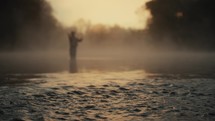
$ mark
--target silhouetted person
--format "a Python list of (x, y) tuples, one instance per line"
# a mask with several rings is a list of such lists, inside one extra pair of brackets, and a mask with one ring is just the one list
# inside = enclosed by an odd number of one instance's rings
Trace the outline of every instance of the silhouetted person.
[(73, 30), (69, 35), (68, 38), (69, 36), (70, 50), (70, 72), (73, 73), (77, 72), (77, 67), (76, 58), (77, 50), (78, 42), (80, 42), (83, 40), (81, 39), (77, 37), (76, 38), (76, 34)]

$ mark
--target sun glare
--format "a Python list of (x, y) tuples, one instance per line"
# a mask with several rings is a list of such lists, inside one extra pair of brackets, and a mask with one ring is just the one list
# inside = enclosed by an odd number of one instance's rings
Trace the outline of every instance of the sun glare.
[(53, 8), (54, 10), (54, 16), (65, 26), (70, 26), (74, 25), (75, 22), (81, 19), (88, 21), (93, 24), (103, 24), (112, 26), (114, 25), (118, 25), (127, 28), (145, 28), (147, 19), (150, 15), (148, 11), (144, 12), (144, 19), (141, 18), (141, 22), (137, 14), (138, 9), (142, 7), (148, 0), (48, 0)]

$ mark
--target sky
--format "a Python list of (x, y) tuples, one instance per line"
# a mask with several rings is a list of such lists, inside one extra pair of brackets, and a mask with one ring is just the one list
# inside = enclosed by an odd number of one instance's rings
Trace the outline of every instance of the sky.
[(148, 11), (143, 12), (143, 17), (140, 18), (138, 15), (138, 12), (143, 5), (150, 0), (46, 0), (50, 3), (54, 10), (53, 15), (65, 26), (70, 26), (74, 25), (74, 23), (81, 19), (83, 19), (87, 21), (89, 21), (93, 24), (103, 24), (112, 26), (117, 25), (127, 28), (145, 28), (147, 19), (150, 15)]

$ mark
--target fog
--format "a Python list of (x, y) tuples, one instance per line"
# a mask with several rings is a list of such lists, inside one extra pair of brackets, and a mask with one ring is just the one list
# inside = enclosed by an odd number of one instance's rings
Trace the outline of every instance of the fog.
[[(151, 52), (143, 52), (139, 54), (127, 50), (126, 54), (119, 52), (112, 54), (108, 52), (101, 51), (102, 52), (95, 53), (95, 51), (91, 51), (87, 53), (79, 51), (79, 55), (77, 59), (78, 67), (79, 72), (90, 72), (97, 71), (101, 72), (110, 71), (122, 71), (139, 70), (143, 70), (149, 73), (166, 73), (171, 74), (175, 73), (182, 74), (186, 73), (195, 74), (207, 74), (214, 73), (215, 63), (214, 65), (215, 57), (215, 53), (206, 53), (200, 52), (202, 53), (192, 52), (158, 52), (157, 51)], [(69, 68), (69, 58), (68, 54), (64, 51), (60, 52), (61, 51), (51, 52), (42, 52), (36, 51), (38, 52), (27, 52), (5, 53), (0, 53), (0, 59), (1, 63), (0, 64), (1, 69), (0, 70), (1, 73), (42, 73), (63, 72), (68, 72)], [(96, 50), (100, 51), (100, 49)]]
[[(146, 5), (151, 12), (152, 16), (149, 20), (148, 27), (145, 29), (140, 29), (124, 28), (117, 25), (113, 26), (109, 26), (101, 24), (92, 24), (88, 21), (83, 19), (79, 21), (72, 27), (64, 27), (57, 21), (53, 15), (53, 11), (50, 5), (43, 0), (17, 0), (14, 4), (14, 0), (5, 0), (1, 6), (0, 15), (4, 16), (0, 21), (1, 25), (0, 32), (1, 51), (0, 56), (0, 73), (27, 73), (60, 72), (67, 71), (69, 67), (69, 54), (68, 33), (72, 30), (76, 30), (79, 37), (83, 38), (83, 42), (79, 43), (77, 60), (80, 73), (81, 72), (94, 70), (101, 71), (135, 70), (140, 69), (152, 73), (213, 73), (215, 56), (213, 50), (213, 37), (210, 33), (212, 32), (211, 28), (204, 27), (205, 24), (201, 24), (200, 28), (204, 28), (208, 31), (201, 35), (198, 31), (190, 33), (185, 33), (195, 29), (194, 25), (189, 27), (184, 26), (193, 22), (188, 20), (178, 21), (183, 28), (175, 28), (175, 25), (179, 25), (176, 20), (175, 23), (168, 24), (168, 22), (172, 21), (178, 11), (174, 11), (171, 18), (168, 20), (169, 13), (165, 11), (167, 10), (161, 11), (159, 9), (163, 10), (162, 2), (167, 2), (167, 5), (178, 5), (178, 3), (164, 1), (154, 0)], [(157, 17), (159, 12), (165, 12), (168, 14), (161, 14)], [(210, 20), (210, 25), (215, 25)], [(196, 1), (192, 5), (189, 1), (191, 8)], [(183, 16), (187, 15), (183, 11)], [(137, 15), (141, 16), (141, 12)]]

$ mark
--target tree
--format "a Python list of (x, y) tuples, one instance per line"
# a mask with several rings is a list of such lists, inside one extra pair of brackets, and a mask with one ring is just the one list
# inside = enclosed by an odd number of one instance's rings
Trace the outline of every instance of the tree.
[[(45, 45), (50, 41), (51, 35), (50, 33), (55, 31), (60, 28), (59, 27), (57, 22), (53, 16), (52, 15), (52, 9), (48, 3), (44, 0), (1, 0), (0, 5), (0, 49), (3, 50), (12, 50), (19, 47), (27, 48), (26, 43), (34, 43), (36, 47), (37, 46), (36, 44), (42, 43)], [(47, 32), (45, 33), (41, 34), (43, 33), (41, 32)], [(40, 39), (40, 38), (44, 38), (45, 39)], [(46, 40), (45, 42), (43, 41)]]
[(158, 43), (162, 43), (167, 37), (169, 41), (170, 41), (182, 47), (200, 49), (210, 49), (208, 50), (214, 49), (215, 41), (214, 42), (215, 36), (214, 34), (215, 30), (215, 15), (213, 12), (215, 9), (213, 6), (215, 5), (215, 1), (209, 0), (157, 0), (153, 0), (147, 3), (147, 7), (150, 11), (152, 15), (152, 18), (150, 23), (149, 24), (149, 31), (153, 37), (155, 41), (153, 42)]

